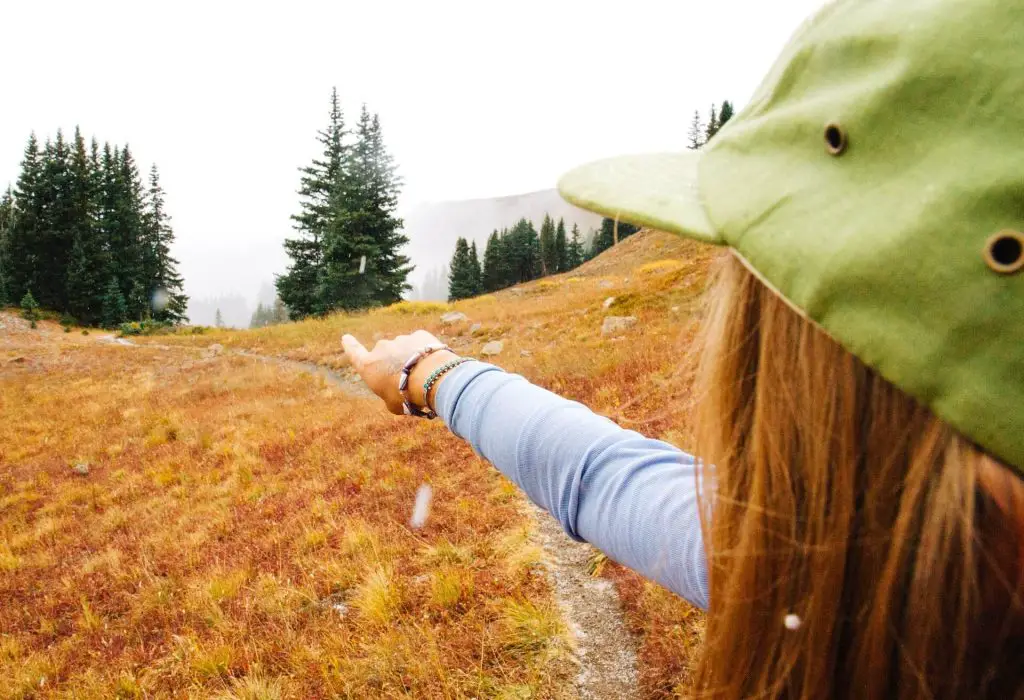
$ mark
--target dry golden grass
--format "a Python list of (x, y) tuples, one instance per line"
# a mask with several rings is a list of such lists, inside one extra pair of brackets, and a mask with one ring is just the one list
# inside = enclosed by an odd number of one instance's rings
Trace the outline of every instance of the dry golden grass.
[[(565, 630), (545, 579), (533, 573), (540, 554), (523, 534), (529, 525), (514, 489), (439, 424), (388, 417), (374, 402), (349, 396), (317, 379), (232, 353), (237, 349), (345, 368), (338, 335), (349, 331), (364, 341), (421, 328), (435, 331), (464, 354), (476, 354), (489, 339), (506, 341), (497, 363), (647, 434), (687, 445), (689, 411), (687, 356), (710, 250), (662, 234), (644, 233), (575, 272), (453, 305), (470, 320), (443, 328), (438, 317), (449, 305), (407, 303), (376, 311), (263, 329), (141, 339), (153, 347), (125, 348), (41, 323), (42, 332), (0, 332), (0, 697), (205, 697), (244, 698), (371, 697), (558, 697), (566, 691)], [(688, 653), (700, 635), (699, 617), (681, 601), (612, 564), (601, 569), (619, 585), (631, 628), (641, 635), (641, 686), (648, 697), (671, 695), (688, 678)], [(418, 485), (433, 486), (432, 515), (421, 531), (407, 526)], [(621, 339), (601, 336), (601, 321), (608, 315), (636, 315), (640, 322)], [(217, 358), (199, 354), (213, 342), (227, 349)], [(88, 475), (75, 474), (74, 464), (89, 464)]]

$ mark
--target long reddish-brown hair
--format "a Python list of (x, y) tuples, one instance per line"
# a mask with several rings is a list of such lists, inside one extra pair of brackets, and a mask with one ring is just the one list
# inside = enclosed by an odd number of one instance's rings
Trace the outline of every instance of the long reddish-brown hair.
[(706, 466), (705, 540), (708, 551), (711, 599), (696, 695), (729, 700), (744, 698), (823, 698), (1012, 698), (1024, 696), (1024, 484), (1018, 474), (985, 453), (850, 354), (758, 280), (734, 254), (723, 256), (710, 297), (698, 382), (698, 448)]

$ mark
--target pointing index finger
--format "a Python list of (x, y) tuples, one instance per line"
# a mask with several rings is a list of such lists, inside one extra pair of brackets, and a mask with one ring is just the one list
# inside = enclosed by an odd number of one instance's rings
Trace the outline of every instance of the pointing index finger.
[(363, 366), (369, 353), (363, 345), (353, 336), (349, 334), (345, 334), (342, 338), (342, 346), (348, 358), (353, 365), (358, 368)]

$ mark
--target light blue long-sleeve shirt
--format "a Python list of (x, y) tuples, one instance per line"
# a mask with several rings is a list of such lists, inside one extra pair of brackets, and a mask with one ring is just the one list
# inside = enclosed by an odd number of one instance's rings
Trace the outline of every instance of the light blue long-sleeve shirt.
[(458, 366), (440, 385), (435, 400), (437, 411), (455, 434), (468, 440), (474, 449), (526, 492), (535, 503), (549, 511), (571, 537), (591, 543), (618, 562), (663, 585), (700, 608), (708, 607), (707, 568), (699, 516), (697, 467), (694, 458), (671, 445), (622, 428), (581, 405), (533, 385), (520, 376), (506, 373), (493, 365), (474, 361)]

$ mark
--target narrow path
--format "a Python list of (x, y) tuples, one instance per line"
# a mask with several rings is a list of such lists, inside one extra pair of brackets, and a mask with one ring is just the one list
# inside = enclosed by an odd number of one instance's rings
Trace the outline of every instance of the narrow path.
[[(574, 644), (575, 663), (578, 669), (575, 684), (578, 695), (582, 700), (630, 700), (639, 697), (636, 649), (636, 641), (625, 626), (617, 592), (610, 581), (590, 576), (588, 569), (590, 559), (595, 550), (589, 545), (572, 541), (550, 515), (529, 503), (527, 511), (535, 523), (534, 538), (547, 554), (546, 570)], [(357, 378), (318, 364), (237, 350), (223, 355), (231, 354), (320, 377), (329, 383), (356, 397), (373, 397), (372, 392)], [(136, 347), (141, 347), (129, 340), (107, 336), (100, 340)]]

